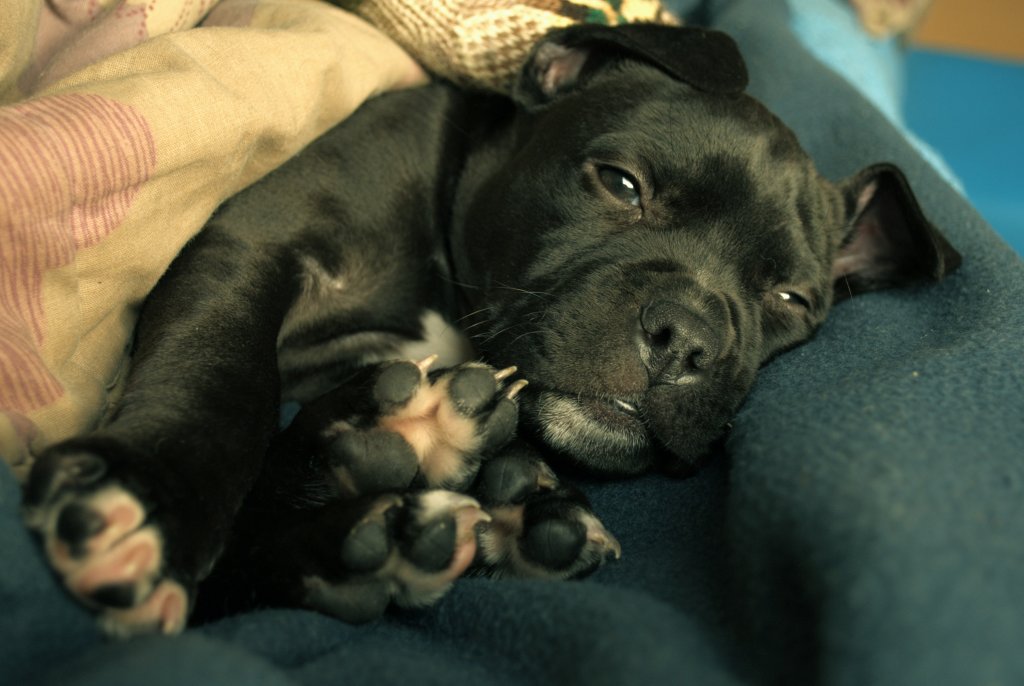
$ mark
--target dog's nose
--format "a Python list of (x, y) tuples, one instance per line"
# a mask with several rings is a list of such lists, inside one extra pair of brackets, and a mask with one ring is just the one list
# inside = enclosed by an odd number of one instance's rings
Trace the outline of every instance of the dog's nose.
[(711, 368), (719, 357), (721, 346), (712, 328), (702, 316), (682, 303), (669, 300), (654, 300), (640, 311), (640, 329), (639, 351), (642, 360), (648, 371), (652, 383), (680, 384), (694, 381)]

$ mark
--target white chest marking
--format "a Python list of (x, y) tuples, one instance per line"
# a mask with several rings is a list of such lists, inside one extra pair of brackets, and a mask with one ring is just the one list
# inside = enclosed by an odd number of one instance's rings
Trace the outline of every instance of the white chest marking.
[(423, 340), (410, 340), (399, 347), (398, 356), (405, 359), (419, 360), (433, 354), (440, 355), (434, 366), (436, 368), (450, 367), (474, 359), (476, 355), (468, 338), (462, 331), (448, 322), (435, 310), (427, 310), (421, 318), (421, 324), (423, 331)]

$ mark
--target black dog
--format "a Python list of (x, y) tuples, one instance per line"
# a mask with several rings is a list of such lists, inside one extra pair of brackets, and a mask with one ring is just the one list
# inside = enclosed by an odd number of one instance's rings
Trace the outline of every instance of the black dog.
[[(227, 203), (176, 261), (147, 302), (139, 324), (132, 371), (119, 406), (96, 432), (50, 448), (33, 468), (26, 494), (28, 520), (42, 533), (51, 563), (74, 595), (97, 609), (111, 633), (181, 630), (202, 579), (210, 586), (199, 595), (216, 611), (252, 603), (301, 603), (354, 621), (376, 617), (392, 601), (411, 606), (433, 601), (472, 563), (487, 573), (565, 578), (586, 573), (619, 548), (579, 495), (556, 480), (540, 454), (606, 473), (628, 474), (659, 468), (686, 475), (698, 466), (749, 390), (759, 365), (811, 336), (838, 295), (944, 276), (960, 258), (922, 215), (899, 171), (880, 164), (836, 186), (820, 177), (792, 133), (743, 90), (747, 73), (731, 39), (703, 29), (637, 25), (621, 28), (577, 27), (553, 33), (536, 48), (511, 99), (467, 93), (442, 85), (379, 97), (268, 178)], [(459, 322), (487, 363), (437, 363), (429, 356), (441, 321)], [(304, 404), (292, 425), (275, 438), (281, 397)]]

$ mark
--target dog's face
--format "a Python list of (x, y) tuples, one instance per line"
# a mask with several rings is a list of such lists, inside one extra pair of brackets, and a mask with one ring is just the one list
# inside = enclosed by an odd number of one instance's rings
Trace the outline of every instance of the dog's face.
[(661, 463), (679, 472), (695, 468), (747, 394), (759, 367), (777, 353), (808, 339), (825, 318), (835, 296), (914, 279), (939, 277), (955, 265), (957, 255), (921, 215), (900, 173), (890, 166), (874, 166), (837, 187), (819, 175), (791, 132), (759, 103), (741, 92), (746, 77), (730, 40), (705, 31), (635, 26), (623, 42), (612, 29), (580, 29), (556, 35), (538, 49), (518, 93), (523, 109), (514, 153), (468, 200), (455, 238), (464, 246), (457, 258), (460, 279), (473, 285), (470, 295), (488, 323), (476, 340), (487, 358), (498, 365), (515, 364), (531, 383), (521, 402), (527, 422), (547, 444), (577, 463), (605, 472), (636, 473)]

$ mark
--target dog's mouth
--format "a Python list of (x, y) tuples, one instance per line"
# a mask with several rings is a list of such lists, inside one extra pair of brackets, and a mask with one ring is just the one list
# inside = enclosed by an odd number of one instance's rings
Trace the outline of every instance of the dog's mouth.
[(635, 473), (647, 468), (649, 461), (650, 441), (640, 398), (628, 397), (585, 395), (544, 388), (524, 398), (524, 407), (533, 425), (545, 442), (577, 463), (601, 471), (621, 473)]
[(634, 425), (642, 425), (641, 416), (639, 408), (640, 404), (638, 400), (614, 397), (610, 398), (598, 397), (574, 396), (563, 393), (563, 397), (575, 402), (581, 412), (594, 419), (610, 426), (619, 426), (626, 427)]
[(537, 391), (542, 405), (557, 407), (560, 411), (578, 415), (581, 420), (598, 423), (609, 428), (644, 430), (643, 413), (643, 398), (638, 396), (578, 393), (549, 387), (531, 389)]

